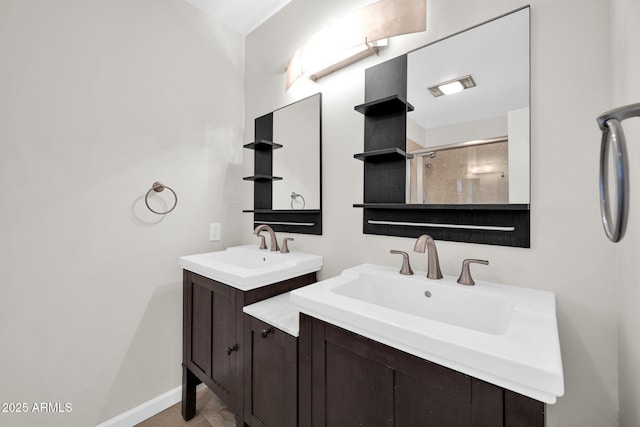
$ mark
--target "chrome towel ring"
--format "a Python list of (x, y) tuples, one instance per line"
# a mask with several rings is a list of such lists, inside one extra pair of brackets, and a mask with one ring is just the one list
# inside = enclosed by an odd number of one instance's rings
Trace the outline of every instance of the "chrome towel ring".
[[(624, 236), (628, 215), (629, 179), (625, 137), (621, 122), (630, 117), (640, 116), (640, 102), (614, 109), (604, 113), (596, 119), (603, 133), (601, 143), (599, 177), (601, 217), (605, 233), (611, 241), (617, 242)], [(615, 218), (612, 218), (609, 189), (608, 166), (609, 147), (613, 147), (616, 172), (616, 185), (617, 199), (615, 203)]]
[[(152, 212), (159, 215), (164, 215), (169, 213), (174, 210), (177, 205), (177, 195), (174, 190), (167, 186), (166, 186), (159, 182), (154, 182), (151, 189), (149, 189), (145, 196), (145, 203), (148, 209)], [(161, 192), (165, 189), (169, 190), (173, 195), (175, 200), (172, 207), (164, 212), (160, 212), (153, 209), (149, 204), (148, 198), (152, 192)]]
[(304, 209), (306, 204), (304, 197), (300, 194), (293, 192), (291, 194), (291, 204), (290, 202), (291, 209), (294, 209), (294, 201), (298, 198), (300, 198), (302, 201), (302, 208), (300, 209)]

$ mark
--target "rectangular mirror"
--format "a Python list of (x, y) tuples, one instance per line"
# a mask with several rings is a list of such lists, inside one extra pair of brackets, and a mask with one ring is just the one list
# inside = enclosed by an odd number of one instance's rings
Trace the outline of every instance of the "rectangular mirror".
[(320, 209), (320, 158), (321, 116), (320, 107), (320, 94), (316, 94), (282, 108), (273, 112), (273, 140), (283, 147), (273, 152), (273, 174), (283, 178), (273, 182), (272, 204), (274, 210), (307, 209)]
[(259, 117), (255, 119), (255, 140), (243, 146), (254, 151), (254, 175), (242, 178), (247, 181), (252, 181), (254, 189), (253, 209), (243, 211), (254, 214), (254, 225), (267, 224), (277, 231), (306, 234), (322, 235), (322, 209), (321, 188), (322, 176), (321, 163), (322, 129), (321, 114), (322, 96), (318, 93)]
[[(529, 8), (525, 8), (441, 40), (411, 52), (407, 56), (407, 102), (415, 108), (407, 113), (407, 152), (413, 156), (408, 165), (407, 203), (420, 204), (479, 204), (530, 204), (529, 139)], [(448, 89), (459, 90), (447, 95)]]
[(364, 180), (363, 203), (353, 205), (363, 209), (363, 233), (370, 234), (411, 237), (427, 234), (441, 240), (530, 248), (530, 90), (529, 7), (526, 6), (366, 69), (364, 103), (353, 108), (364, 116), (364, 152), (355, 154), (355, 158), (364, 162)]

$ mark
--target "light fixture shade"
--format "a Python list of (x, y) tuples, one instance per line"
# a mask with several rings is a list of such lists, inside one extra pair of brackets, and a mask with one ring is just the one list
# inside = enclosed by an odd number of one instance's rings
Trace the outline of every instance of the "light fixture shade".
[(351, 13), (319, 31), (297, 49), (289, 61), (286, 70), (286, 90), (300, 77), (306, 74), (315, 80), (337, 70), (375, 53), (382, 47), (386, 46), (386, 38), (426, 30), (426, 0), (379, 0), (378, 2), (368, 5)]
[(456, 93), (469, 88), (477, 86), (471, 75), (449, 80), (427, 88), (434, 97)]

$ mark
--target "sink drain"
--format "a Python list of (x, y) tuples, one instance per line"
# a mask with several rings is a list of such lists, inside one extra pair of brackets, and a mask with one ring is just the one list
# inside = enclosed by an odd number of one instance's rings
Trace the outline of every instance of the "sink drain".
[(427, 298), (430, 298), (432, 295), (430, 291), (425, 291), (424, 294)]

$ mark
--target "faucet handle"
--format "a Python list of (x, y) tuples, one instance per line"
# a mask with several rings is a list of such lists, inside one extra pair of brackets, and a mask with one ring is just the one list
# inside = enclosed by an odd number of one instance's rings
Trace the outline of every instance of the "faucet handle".
[(288, 241), (292, 241), (295, 239), (291, 238), (287, 237), (288, 238), (284, 238), (280, 252), (283, 253), (288, 253), (290, 252), (288, 246)]
[(412, 269), (410, 264), (409, 255), (407, 252), (396, 250), (390, 250), (391, 255), (392, 254), (399, 254), (403, 256), (403, 263), (400, 272), (400, 274), (407, 275), (413, 275), (414, 273)]
[(462, 264), (462, 270), (460, 275), (457, 281), (457, 283), (464, 285), (471, 286), (475, 285), (475, 282), (471, 276), (469, 264), (473, 263), (477, 263), (485, 265), (489, 265), (489, 261), (485, 260), (475, 259), (465, 259)]
[(260, 239), (260, 244), (259, 249), (262, 250), (266, 250), (267, 248), (265, 238), (266, 237), (260, 234), (259, 234), (257, 235)]

